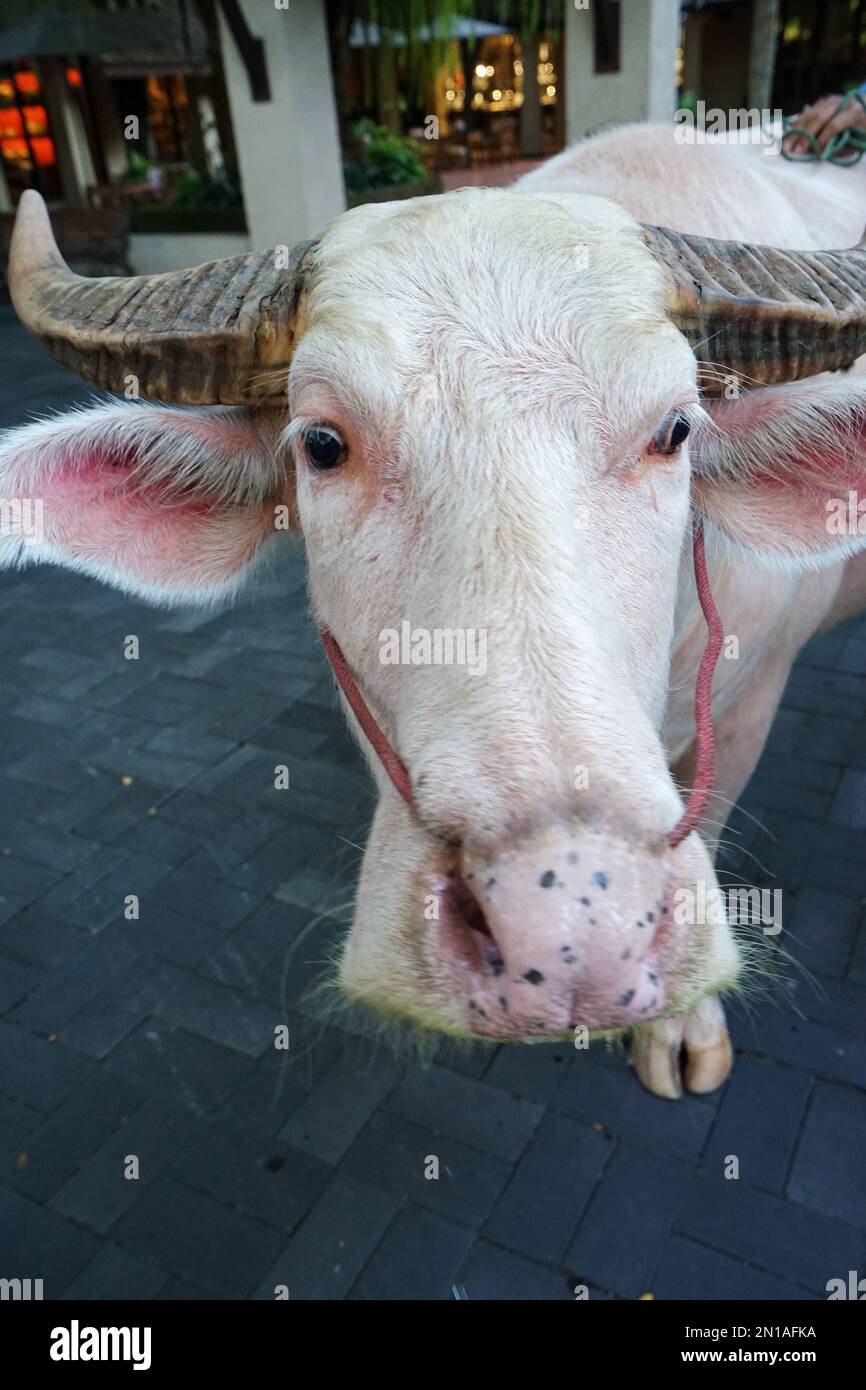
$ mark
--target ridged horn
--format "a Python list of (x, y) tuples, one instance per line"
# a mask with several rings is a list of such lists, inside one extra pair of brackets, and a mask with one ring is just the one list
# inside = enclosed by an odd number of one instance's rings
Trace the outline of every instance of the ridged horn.
[(84, 278), (70, 271), (56, 244), (44, 200), (30, 189), (21, 196), (10, 249), (8, 286), (19, 319), (57, 360), (88, 381), (107, 390), (124, 394), (134, 376), (141, 396), (176, 404), (266, 404), (285, 398), (285, 376), (279, 369), (288, 368), (295, 339), (298, 303), (316, 242), (303, 242), (282, 252), (251, 253), (176, 272), (129, 277)]
[(683, 234), (664, 227), (642, 226), (644, 241), (671, 272), (670, 318), (686, 336), (699, 362), (699, 383), (708, 395), (723, 393), (726, 377), (735, 376), (744, 388), (788, 382), (848, 366), (866, 350), (866, 245), (827, 251), (797, 251)]

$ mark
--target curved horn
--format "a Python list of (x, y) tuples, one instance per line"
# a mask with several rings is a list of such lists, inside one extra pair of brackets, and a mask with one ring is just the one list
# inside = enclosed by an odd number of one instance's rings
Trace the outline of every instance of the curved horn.
[(709, 395), (722, 393), (726, 373), (738, 377), (744, 387), (777, 384), (847, 367), (866, 350), (866, 245), (836, 251), (794, 251), (683, 234), (664, 227), (642, 226), (645, 243), (672, 273), (670, 317), (686, 336), (699, 362), (699, 383)]
[(85, 278), (70, 272), (56, 245), (44, 200), (30, 189), (21, 196), (10, 249), (9, 284), (13, 304), (22, 322), (58, 361), (97, 386), (123, 394), (133, 376), (140, 395), (177, 404), (235, 404), (272, 402), (285, 396), (285, 375), (292, 353), (298, 304), (314, 242), (299, 243), (280, 258), (276, 251), (252, 253), (175, 272), (145, 276)]

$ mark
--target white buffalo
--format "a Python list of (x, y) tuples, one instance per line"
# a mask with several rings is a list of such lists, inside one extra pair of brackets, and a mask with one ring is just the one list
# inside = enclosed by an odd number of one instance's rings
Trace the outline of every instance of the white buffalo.
[[(318, 241), (163, 276), (85, 281), (64, 267), (37, 194), (23, 196), (9, 270), (17, 313), (55, 356), (98, 386), (159, 401), (106, 403), (10, 431), (0, 440), (0, 496), (41, 503), (41, 540), (4, 528), (3, 562), (66, 565), (160, 604), (220, 600), (249, 578), (288, 520), (306, 538), (312, 606), (381, 790), (339, 975), (347, 994), (441, 1032), (513, 1040), (632, 1028), (638, 1075), (659, 1096), (714, 1089), (729, 1072), (732, 1053), (718, 993), (736, 985), (742, 951), (722, 913), (677, 913), (675, 904), (718, 895), (711, 849), (763, 746), (793, 659), (810, 635), (866, 605), (866, 523), (857, 500), (866, 479), (866, 384), (850, 366), (866, 348), (866, 252), (857, 249), (866, 207), (860, 170), (798, 169), (751, 146), (679, 145), (671, 128), (630, 126), (573, 147), (508, 190), (462, 189), (443, 196), (364, 206), (335, 219)], [(737, 658), (720, 661), (712, 693), (717, 757), (713, 800), (689, 790), (707, 771), (707, 698), (697, 753), (693, 701), (706, 634), (693, 571), (693, 536), (702, 528), (710, 586)]]

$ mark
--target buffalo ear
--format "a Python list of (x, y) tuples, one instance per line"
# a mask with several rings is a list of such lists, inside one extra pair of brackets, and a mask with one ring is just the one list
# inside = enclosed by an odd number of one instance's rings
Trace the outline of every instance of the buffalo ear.
[(770, 564), (786, 564), (797, 568), (821, 566), (866, 547), (866, 378), (854, 374), (744, 392), (737, 399), (709, 402), (708, 421), (694, 431), (690, 442), (694, 504), (731, 542)]
[(297, 526), (293, 463), (280, 441), (283, 411), (218, 408), (189, 410), (152, 405), (110, 402), (11, 430), (0, 435), (0, 492), (12, 521), (0, 533), (0, 565), (10, 567), (45, 561), (81, 571), (113, 586), (163, 604), (217, 601), (237, 590), (264, 548), (282, 532)]

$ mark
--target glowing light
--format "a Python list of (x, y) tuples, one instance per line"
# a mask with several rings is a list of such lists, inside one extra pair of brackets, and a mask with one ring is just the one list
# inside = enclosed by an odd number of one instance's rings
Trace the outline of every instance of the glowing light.
[(81, 72), (76, 68), (71, 67), (66, 70), (66, 78), (69, 85), (76, 88), (81, 86), (82, 82)]
[(487, 65), (485, 68), (485, 75), (489, 77), (494, 76), (494, 67), (491, 65)]
[(480, 64), (475, 67), (475, 74), (479, 77), (485, 77), (487, 70), (485, 66)]
[(498, 101), (502, 98), (502, 93), (500, 89), (495, 89), (492, 93), (492, 98), (494, 101)]
[(556, 89), (555, 85), (548, 85), (546, 89), (546, 94), (549, 96), (555, 96), (556, 92)]
[(521, 61), (518, 60), (513, 63), (513, 69), (516, 76), (522, 76), (524, 71), (523, 65)]

